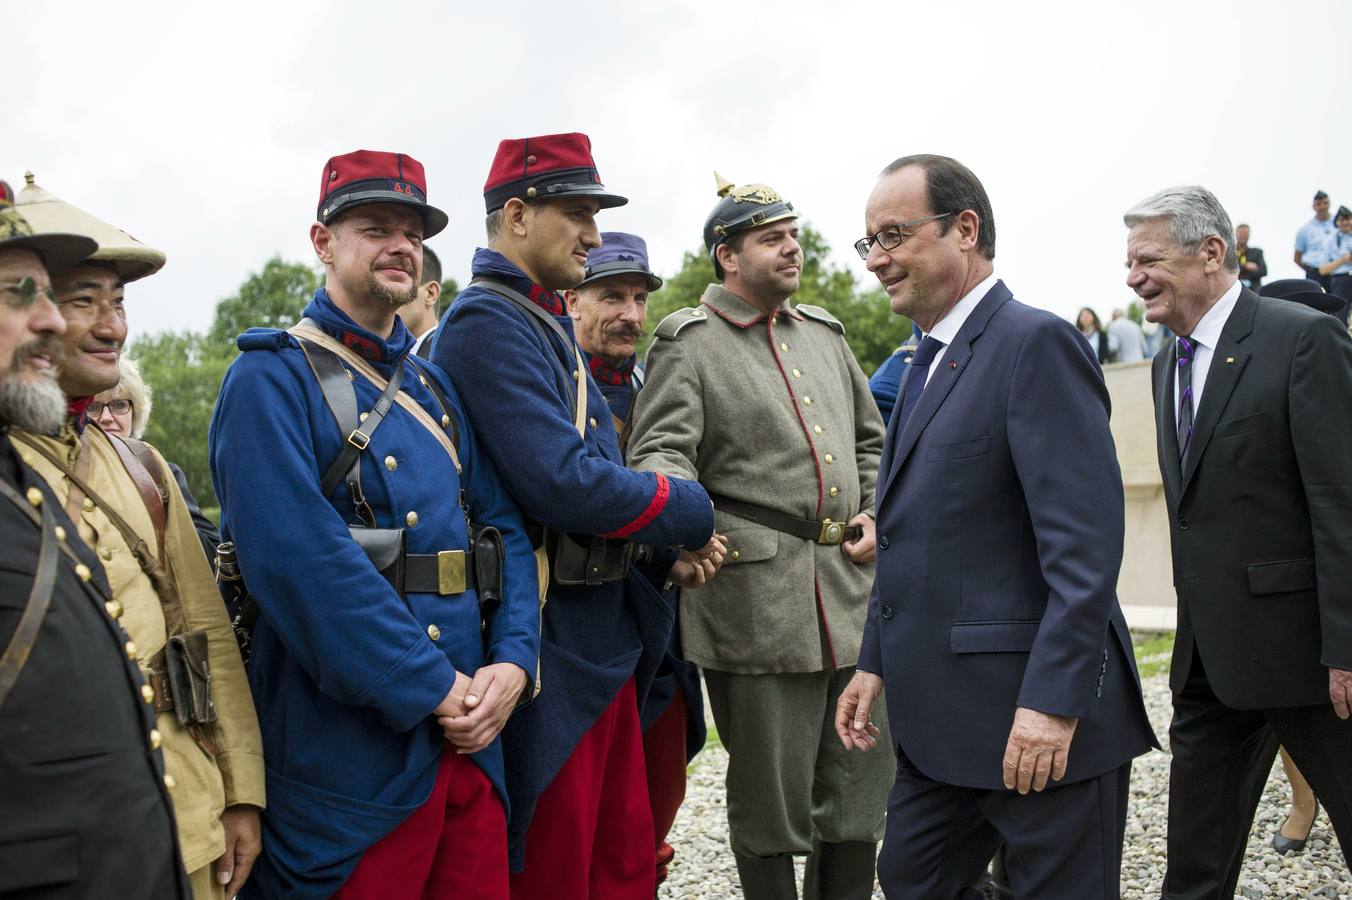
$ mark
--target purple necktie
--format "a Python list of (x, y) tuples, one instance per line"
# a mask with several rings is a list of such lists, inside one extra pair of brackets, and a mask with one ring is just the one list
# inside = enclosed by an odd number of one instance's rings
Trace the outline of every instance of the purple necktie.
[(1192, 436), (1194, 417), (1193, 374), (1192, 374), (1195, 351), (1194, 345), (1187, 337), (1178, 336), (1177, 341), (1179, 408), (1178, 412), (1177, 427), (1180, 460), (1185, 457)]

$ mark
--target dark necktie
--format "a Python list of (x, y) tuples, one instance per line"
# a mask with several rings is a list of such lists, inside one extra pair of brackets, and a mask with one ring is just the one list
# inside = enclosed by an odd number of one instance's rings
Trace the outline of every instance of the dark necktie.
[(926, 384), (929, 366), (945, 344), (930, 336), (926, 336), (920, 343), (908, 366), (899, 389), (898, 402), (895, 415), (899, 417), (896, 426), (896, 434), (901, 436)]
[(1185, 457), (1192, 434), (1194, 421), (1193, 366), (1195, 351), (1194, 345), (1187, 337), (1178, 336), (1177, 341), (1179, 406), (1177, 424), (1177, 430), (1180, 460)]

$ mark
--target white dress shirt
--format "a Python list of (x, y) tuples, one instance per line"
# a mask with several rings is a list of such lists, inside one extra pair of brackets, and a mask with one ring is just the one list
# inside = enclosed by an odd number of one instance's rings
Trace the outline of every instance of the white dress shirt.
[[(1196, 422), (1207, 377), (1214, 353), (1225, 324), (1233, 311), (1241, 290), (1241, 285), (1237, 280), (1204, 315), (1194, 328), (1189, 338), (1193, 346), (1192, 377), (1193, 417)], [(1175, 364), (1175, 421), (1177, 424), (1181, 408), (1181, 401), (1178, 377), (1178, 368)]]
[[(924, 336), (933, 338), (943, 343), (945, 347), (950, 346), (970, 315), (998, 280), (997, 276), (993, 273), (960, 298), (956, 305)], [(931, 362), (926, 375), (926, 385), (934, 370), (934, 365), (943, 354), (939, 352)]]

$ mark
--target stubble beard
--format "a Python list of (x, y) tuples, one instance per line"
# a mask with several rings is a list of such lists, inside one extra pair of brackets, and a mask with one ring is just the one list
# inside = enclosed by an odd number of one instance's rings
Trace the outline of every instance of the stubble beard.
[(382, 284), (374, 273), (369, 273), (363, 292), (372, 300), (387, 306), (397, 311), (417, 298), (419, 286), (415, 283), (407, 291), (403, 291), (390, 288)]

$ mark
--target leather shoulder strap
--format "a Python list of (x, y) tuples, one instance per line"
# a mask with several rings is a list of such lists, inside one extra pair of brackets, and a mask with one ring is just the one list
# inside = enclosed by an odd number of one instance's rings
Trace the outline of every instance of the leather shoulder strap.
[(147, 444), (135, 439), (127, 439), (103, 432), (116, 453), (140, 495), (150, 517), (157, 541), (157, 558), (163, 566), (165, 559), (165, 538), (169, 492), (157, 463)]
[[(34, 577), (25, 606), (9, 642), (0, 656), (0, 707), (2, 707), (28, 660), (49, 607), (55, 586), (58, 543), (55, 534), (55, 520), (48, 504), (44, 502), (41, 506), (40, 521), (40, 545)], [(31, 507), (8, 483), (0, 482), (0, 494), (20, 509), (32, 513)]]

